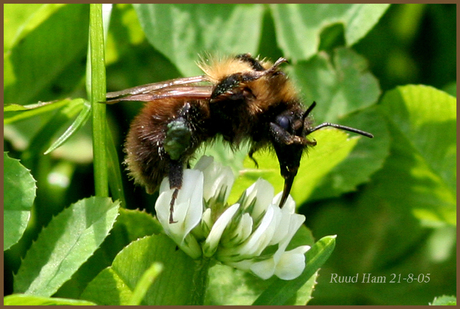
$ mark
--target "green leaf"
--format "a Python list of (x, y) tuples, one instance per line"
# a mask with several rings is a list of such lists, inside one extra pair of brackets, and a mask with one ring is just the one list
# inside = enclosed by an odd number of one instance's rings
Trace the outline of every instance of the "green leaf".
[[(113, 5), (110, 18), (110, 24), (108, 28), (110, 35), (107, 36), (106, 45), (107, 46), (106, 53), (106, 64), (108, 67), (122, 58), (124, 63), (127, 57), (131, 57), (136, 54), (132, 46), (136, 46), (136, 51), (140, 51), (139, 44), (145, 40), (145, 36), (139, 23), (139, 20), (133, 7), (131, 4), (124, 4), (118, 3)], [(139, 72), (133, 72), (131, 73), (139, 74)], [(127, 62), (126, 65), (130, 65)]]
[(351, 46), (368, 33), (378, 21), (383, 14), (388, 9), (389, 4), (277, 4), (271, 6), (277, 34), (277, 40), (282, 50), (285, 57), (291, 58), (295, 61), (308, 59), (318, 52), (320, 34), (326, 28), (337, 23), (343, 23), (345, 30), (345, 37), (347, 46)]
[[(23, 111), (8, 112), (10, 118), (8, 122), (19, 121), (13, 124), (5, 126), (5, 136), (14, 143), (21, 144), (25, 144), (29, 143), (29, 145), (23, 145), (19, 148), (26, 148), (21, 157), (25, 165), (34, 170), (36, 161), (43, 153), (47, 154), (61, 146), (77, 133), (86, 123), (91, 111), (87, 101), (83, 99), (79, 99), (69, 100), (65, 100), (49, 103), (28, 105)], [(87, 162), (92, 159), (90, 153), (88, 158), (88, 151), (85, 147), (88, 142), (84, 138), (69, 140), (77, 143), (60, 149), (58, 156), (65, 157), (73, 161), (82, 162)], [(50, 146), (52, 140), (63, 127), (67, 127), (60, 137)], [(70, 125), (69, 121), (76, 115), (76, 119)], [(40, 122), (46, 122), (42, 126)], [(13, 109), (22, 110), (15, 107)]]
[(351, 137), (345, 132), (333, 129), (322, 129), (311, 136), (319, 143), (313, 149), (309, 150), (298, 171), (298, 180), (296, 177), (296, 183), (292, 190), (291, 194), (296, 201), (306, 201), (309, 197), (320, 180), (333, 168), (347, 157), (360, 139), (364, 137)]
[(21, 5), (7, 4), (5, 7), (5, 16), (9, 17), (6, 21), (7, 27), (5, 27), (5, 31), (10, 35), (5, 35), (5, 48), (11, 49), (14, 46), (20, 43), (20, 40), (34, 30), (49, 18), (53, 14), (65, 4), (39, 4)]
[[(27, 159), (33, 156), (40, 155), (44, 152), (51, 143), (51, 139), (60, 131), (62, 126), (66, 126), (70, 125), (69, 120), (79, 113), (82, 108), (85, 101), (82, 99), (64, 100), (32, 104), (23, 106), (15, 104), (8, 105), (4, 107), (5, 113), (5, 139), (9, 140), (13, 144), (15, 148), (22, 150), (27, 149), (26, 154), (23, 154), (22, 158)], [(76, 147), (74, 147), (72, 154), (75, 154)], [(85, 156), (79, 153), (80, 158)]]
[(435, 306), (444, 306), (448, 305), (452, 306), (456, 306), (456, 297), (454, 296), (448, 296), (444, 295), (440, 297), (436, 297), (430, 305)]
[[(44, 125), (34, 137), (31, 142), (29, 147), (29, 151), (22, 156), (27, 159), (34, 151), (36, 155), (41, 152), (51, 140), (58, 130), (63, 126), (72, 118), (79, 113), (83, 108), (86, 100), (80, 99), (75, 99), (68, 102), (62, 109), (58, 110), (54, 116)], [(71, 130), (74, 132), (76, 130)]]
[[(67, 122), (80, 112), (82, 109), (85, 101), (82, 99), (76, 99), (71, 101), (61, 109), (56, 112), (51, 119), (49, 119), (45, 125), (37, 132), (30, 142), (30, 144), (26, 151), (23, 152), (22, 156), (22, 160), (29, 165), (33, 166), (29, 161), (37, 158), (44, 152), (46, 148), (51, 142), (51, 140), (57, 132), (61, 127), (67, 124)], [(76, 130), (72, 130), (74, 134)], [(71, 136), (67, 136), (66, 140), (67, 138)]]
[[(357, 137), (349, 138), (348, 134), (337, 129), (327, 128), (315, 132), (311, 135), (311, 139), (315, 139), (318, 143), (315, 147), (310, 148), (308, 152), (302, 158), (297, 176), (292, 187), (291, 194), (298, 205), (307, 200), (320, 180), (334, 167), (346, 158), (358, 141)], [(253, 162), (247, 157), (244, 163), (245, 168), (239, 172), (242, 177), (238, 178), (233, 187), (230, 197), (230, 201), (236, 201), (245, 189), (254, 183), (257, 179), (261, 177), (270, 182), (275, 187), (275, 194), (283, 190), (284, 180), (280, 175), (279, 164), (275, 154), (268, 155), (262, 151), (254, 155), (260, 168), (256, 168)]]
[(298, 290), (313, 276), (329, 257), (334, 249), (336, 236), (325, 236), (315, 243), (310, 250), (305, 253), (306, 262), (306, 266), (302, 274), (296, 279), (287, 281), (279, 279), (275, 280), (257, 299), (252, 305), (284, 305), (292, 297), (293, 297)]
[[(24, 111), (31, 110), (49, 105), (55, 104), (55, 102), (38, 102), (40, 103), (26, 105), (12, 104), (4, 104), (4, 112), (11, 112)], [(57, 107), (55, 105), (53, 109)]]
[(59, 147), (63, 144), (81, 128), (85, 125), (91, 113), (91, 106), (88, 101), (84, 100), (83, 103), (83, 107), (79, 114), (75, 120), (59, 138), (45, 151), (45, 155), (51, 152)]
[(13, 104), (4, 104), (4, 125), (9, 124), (18, 121), (35, 117), (53, 111), (62, 107), (66, 105), (70, 104), (71, 100), (65, 98), (64, 100), (48, 102), (41, 102), (34, 104), (25, 105)]
[(30, 218), (31, 210), (36, 194), (36, 186), (35, 181), (29, 170), (22, 165), (18, 160), (9, 157), (5, 151), (4, 154), (4, 237), (4, 250), (6, 250), (19, 241), (23, 234), (26, 228)]
[(119, 236), (133, 241), (137, 239), (148, 235), (157, 234), (161, 233), (162, 229), (161, 225), (155, 217), (150, 214), (143, 211), (126, 209), (120, 209), (120, 215), (114, 228), (120, 229), (119, 232), (126, 234)]
[[(5, 71), (4, 78), (5, 82), (4, 97), (4, 102), (23, 104), (40, 100), (50, 100), (56, 98), (56, 89), (61, 93), (70, 92), (85, 73), (83, 61), (86, 57), (86, 48), (88, 41), (88, 4), (77, 4), (61, 5), (47, 4), (36, 7), (33, 11), (29, 9), (29, 4), (12, 4), (6, 13), (12, 15), (5, 15), (5, 29), (9, 28), (10, 24), (17, 29), (17, 35), (9, 45), (10, 49), (6, 50), (4, 61), (5, 65)], [(26, 18), (21, 18), (22, 24), (17, 24), (15, 18), (23, 10), (30, 15)]]
[(370, 106), (376, 103), (381, 93), (378, 81), (375, 77), (369, 70), (366, 59), (350, 49), (346, 48), (339, 48), (334, 51), (332, 60), (326, 53), (322, 52), (308, 61), (299, 63), (288, 70), (297, 83), (301, 90), (300, 94), (306, 103), (310, 104), (315, 100), (318, 104), (312, 112), (317, 123), (324, 121), (329, 122), (338, 122), (347, 115)]
[(344, 193), (356, 190), (357, 186), (370, 180), (370, 176), (378, 170), (382, 168), (385, 160), (389, 154), (390, 141), (389, 132), (386, 126), (385, 120), (374, 106), (359, 113), (353, 114), (346, 118), (340, 121), (341, 124), (361, 129), (372, 133), (375, 137), (372, 139), (365, 137), (361, 137), (356, 146), (347, 158), (341, 162), (335, 167), (324, 177), (321, 180), (309, 199), (309, 201), (323, 199), (333, 197), (337, 197)]
[(9, 295), (4, 298), (4, 305), (7, 306), (73, 306), (71, 305), (78, 306), (91, 306), (96, 304), (83, 300), (60, 298), (45, 297), (23, 294), (12, 294), (14, 295)]
[(77, 271), (80, 266), (92, 255), (109, 233), (118, 214), (119, 202), (113, 203), (109, 198), (101, 198), (94, 197), (81, 200), (63, 211), (53, 219), (47, 227), (42, 230), (37, 240), (28, 251), (15, 277), (14, 284), (14, 292), (44, 296), (50, 296)]
[(432, 221), (440, 221), (455, 225), (456, 221), (456, 99), (443, 92), (427, 86), (411, 86), (399, 87), (387, 93), (382, 100), (380, 107), (381, 112), (386, 116), (393, 141), (391, 147), (392, 156), (387, 160), (384, 169), (379, 172), (379, 188), (381, 196), (389, 203), (397, 205), (402, 203), (411, 208), (417, 218)]
[(148, 41), (160, 52), (179, 68), (180, 72), (186, 76), (202, 74), (195, 63), (198, 55), (204, 52), (218, 53), (222, 55), (244, 53), (248, 52), (256, 53), (261, 33), (263, 6), (258, 4), (134, 4), (136, 10)]
[(80, 298), (81, 294), (87, 285), (104, 269), (111, 265), (114, 259), (121, 250), (133, 241), (145, 236), (160, 233), (162, 230), (160, 223), (150, 214), (143, 211), (120, 208), (118, 217), (110, 233), (101, 245), (96, 251), (78, 270), (69, 281), (64, 284), (54, 296), (61, 297)]
[(348, 46), (354, 45), (356, 43), (370, 32), (387, 10), (391, 4), (380, 3), (378, 4), (355, 4), (348, 12), (345, 23), (345, 38)]
[[(49, 5), (39, 4), (20, 5), (14, 4), (5, 4), (4, 7), (5, 24), (4, 31), (4, 50), (5, 52), (17, 44), (20, 38), (28, 33), (32, 30), (57, 9), (64, 4), (47, 4)], [(26, 23), (29, 27), (23, 27)]]
[(129, 304), (133, 296), (133, 292), (145, 271), (155, 262), (163, 264), (163, 270), (149, 289), (141, 305), (185, 305), (190, 304), (190, 299), (196, 284), (193, 280), (194, 273), (198, 263), (177, 248), (173, 241), (164, 235), (153, 235), (134, 241), (119, 253), (110, 267), (102, 271), (87, 287), (81, 297), (101, 305), (124, 305)]

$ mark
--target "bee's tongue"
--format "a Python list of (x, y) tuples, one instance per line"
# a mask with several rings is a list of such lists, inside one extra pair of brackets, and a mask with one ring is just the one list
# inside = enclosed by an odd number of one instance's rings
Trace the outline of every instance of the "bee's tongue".
[(297, 169), (290, 171), (288, 175), (286, 176), (285, 177), (285, 181), (282, 198), (281, 198), (279, 206), (282, 208), (288, 197), (290, 193), (294, 179), (297, 173)]

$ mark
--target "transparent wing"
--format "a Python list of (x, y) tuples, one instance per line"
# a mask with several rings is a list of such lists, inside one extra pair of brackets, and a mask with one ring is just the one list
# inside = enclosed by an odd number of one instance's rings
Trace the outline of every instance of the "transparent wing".
[(111, 104), (117, 103), (121, 101), (137, 101), (148, 102), (165, 98), (195, 99), (209, 99), (212, 93), (213, 86), (187, 86), (185, 87), (172, 87), (164, 89), (154, 90), (147, 93), (131, 94), (124, 96), (107, 100), (106, 103)]
[(208, 85), (192, 85), (202, 82), (209, 82), (208, 78), (204, 75), (199, 76), (174, 79), (171, 80), (143, 85), (119, 91), (107, 93), (106, 97), (107, 99), (107, 104), (113, 104), (122, 101), (142, 101), (146, 102), (160, 99), (168, 97), (177, 98), (186, 98), (205, 99), (209, 98), (212, 92), (212, 86)]

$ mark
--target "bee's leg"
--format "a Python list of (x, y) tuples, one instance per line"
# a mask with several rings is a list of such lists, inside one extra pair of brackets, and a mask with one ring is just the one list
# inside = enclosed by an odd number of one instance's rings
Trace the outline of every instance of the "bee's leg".
[(174, 205), (178, 195), (179, 191), (180, 188), (181, 190), (183, 178), (183, 164), (181, 160), (175, 160), (177, 161), (172, 161), (170, 164), (168, 178), (169, 176), (170, 189), (174, 189), (170, 203), (170, 213), (169, 224), (178, 222), (173, 220), (174, 216), (173, 218), (174, 209)]
[(253, 146), (253, 148), (252, 146), (248, 154), (249, 158), (253, 161), (257, 168), (259, 168), (258, 162), (257, 162), (253, 156), (254, 153), (258, 150), (257, 148)]
[(186, 103), (180, 111), (177, 117), (168, 123), (163, 146), (165, 151), (171, 160), (169, 166), (169, 180), (171, 189), (175, 189), (173, 193), (170, 205), (170, 224), (175, 222), (173, 218), (174, 206), (179, 190), (182, 186), (184, 162), (185, 153), (191, 145), (192, 132), (191, 127), (187, 118), (190, 108), (190, 104)]
[(170, 212), (169, 223), (177, 223), (177, 221), (174, 221), (174, 217), (173, 216), (175, 200), (176, 200), (179, 191), (180, 190), (176, 188), (173, 193), (172, 198), (170, 204)]
[(170, 121), (167, 125), (167, 129), (166, 134), (163, 145), (164, 149), (171, 159), (171, 160), (176, 161), (180, 159), (191, 145), (192, 132), (191, 127), (187, 118), (189, 110), (191, 108), (189, 103), (186, 103), (180, 111), (179, 116)]
[(273, 123), (270, 123), (270, 125), (269, 132), (273, 139), (275, 144), (289, 145), (296, 144), (305, 145), (303, 144), (308, 144), (308, 140), (304, 138), (291, 134), (288, 131), (277, 124)]

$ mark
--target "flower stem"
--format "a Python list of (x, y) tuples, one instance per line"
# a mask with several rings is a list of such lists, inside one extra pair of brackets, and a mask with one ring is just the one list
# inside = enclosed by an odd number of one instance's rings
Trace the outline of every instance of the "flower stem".
[(196, 266), (193, 278), (194, 288), (191, 295), (191, 300), (190, 305), (204, 305), (204, 301), (208, 283), (208, 272), (211, 262), (211, 258), (203, 258), (197, 261), (196, 262)]
[(90, 4), (90, 41), (91, 73), (90, 77), (91, 83), (91, 91), (90, 95), (91, 99), (93, 113), (92, 117), (93, 123), (93, 142), (94, 164), (95, 186), (96, 196), (108, 196), (108, 181), (106, 147), (106, 117), (106, 105), (99, 103), (105, 101), (105, 86), (106, 82), (104, 56), (104, 41), (102, 19), (102, 4)]

